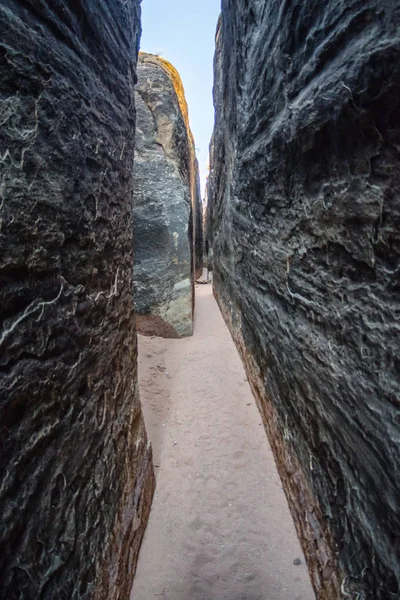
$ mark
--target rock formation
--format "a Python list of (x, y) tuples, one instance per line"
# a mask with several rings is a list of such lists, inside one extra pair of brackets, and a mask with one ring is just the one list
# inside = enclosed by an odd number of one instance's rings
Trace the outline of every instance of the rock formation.
[(160, 57), (140, 53), (138, 65), (138, 84), (136, 88), (137, 126), (134, 172), (134, 259), (135, 304), (138, 316), (137, 323), (138, 331), (143, 334), (170, 337), (179, 337), (191, 335), (193, 330), (194, 276), (201, 273), (202, 247), (201, 206), (198, 169), (193, 140), (188, 121), (188, 112), (180, 77), (172, 65)]
[(341, 597), (376, 600), (400, 598), (400, 455), (399, 338), (400, 170), (400, 4), (389, 0), (343, 0), (278, 2), (250, 0), (223, 0), (215, 63), (215, 95), (216, 123), (212, 148), (208, 217), (212, 222), (212, 235), (215, 294), (240, 351), (259, 405), (308, 562), (318, 599), (335, 600)]
[(136, 363), (137, 352), (132, 293), (133, 246), (131, 225), (135, 66), (140, 26), (139, 1), (119, 2), (4, 0), (0, 7), (0, 158), (1, 227), (0, 236), (0, 358), (1, 364), (0, 387), (1, 472), (0, 477), (0, 596), (9, 600), (52, 599), (63, 600), (116, 600), (128, 597), (139, 547), (148, 515), (154, 482), (151, 458), (138, 397)]
[[(195, 280), (202, 276), (203, 268), (203, 206), (200, 185), (200, 176), (198, 162), (196, 157), (194, 157), (195, 174), (193, 191), (194, 195), (193, 199), (194, 209), (193, 207), (194, 221), (193, 225), (194, 235), (193, 245), (194, 249), (194, 270)], [(193, 146), (194, 148), (194, 141)]]

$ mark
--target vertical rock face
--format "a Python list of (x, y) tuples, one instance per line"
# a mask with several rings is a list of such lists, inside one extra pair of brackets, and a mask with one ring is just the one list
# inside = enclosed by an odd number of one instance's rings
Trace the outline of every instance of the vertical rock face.
[(209, 185), (209, 217), (212, 221), (215, 293), (243, 357), (260, 408), (308, 561), (318, 598), (337, 600), (341, 596), (378, 600), (399, 599), (400, 463), (399, 333), (400, 176), (399, 163), (400, 135), (400, 5), (390, 0), (331, 0), (321, 3), (304, 0), (290, 2), (223, 0), (215, 63), (216, 126), (212, 148), (212, 170)]
[(1, 432), (0, 515), (0, 596), (9, 599), (88, 599), (115, 600), (128, 597), (138, 550), (149, 510), (153, 486), (151, 457), (138, 398), (136, 364), (137, 352), (132, 293), (132, 242), (131, 219), (133, 142), (135, 119), (133, 90), (140, 23), (139, 2), (3, 0), (0, 7), (0, 194), (1, 222), (0, 241), (0, 428)]
[(138, 316), (138, 331), (144, 334), (177, 337), (192, 335), (193, 326), (194, 282), (195, 271), (201, 270), (202, 245), (201, 230), (201, 206), (197, 160), (195, 156), (193, 138), (189, 127), (187, 107), (180, 77), (172, 65), (159, 57), (141, 53), (138, 64), (138, 84), (136, 88), (137, 126), (134, 173), (134, 278), (136, 290), (135, 303)]
[(194, 217), (194, 259), (195, 279), (199, 278), (202, 274), (203, 268), (203, 206), (200, 185), (200, 174), (197, 160), (195, 157), (194, 162), (195, 167), (194, 172), (194, 185), (193, 189), (194, 197), (193, 201), (194, 205), (193, 211)]

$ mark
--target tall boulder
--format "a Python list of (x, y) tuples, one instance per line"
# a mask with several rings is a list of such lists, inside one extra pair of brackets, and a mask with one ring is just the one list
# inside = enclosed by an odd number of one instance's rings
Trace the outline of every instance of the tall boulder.
[(199, 176), (193, 138), (189, 126), (187, 106), (179, 74), (169, 62), (157, 56), (140, 53), (138, 65), (138, 84), (136, 88), (137, 126), (134, 172), (134, 279), (136, 291), (135, 299), (138, 331), (143, 334), (170, 337), (190, 336), (193, 331), (194, 278), (201, 273), (202, 250), (202, 224)]
[(400, 376), (399, 350), (400, 328), (400, 167), (400, 4), (389, 0), (362, 0), (292, 1), (222, 0), (222, 18), (217, 34), (215, 65), (215, 95), (216, 123), (211, 154), (208, 218), (213, 223), (207, 239), (213, 248), (215, 294), (243, 358), (261, 412), (310, 569), (318, 599), (335, 600), (342, 597), (375, 600), (399, 599), (400, 593)]
[(9, 600), (31, 599), (86, 600), (115, 600), (128, 598), (137, 555), (149, 511), (154, 483), (151, 456), (142, 417), (137, 384), (137, 349), (132, 292), (132, 169), (135, 121), (134, 102), (135, 69), (140, 29), (140, 2), (20, 0), (3, 0), (0, 6), (0, 215), (0, 441), (0, 596)]

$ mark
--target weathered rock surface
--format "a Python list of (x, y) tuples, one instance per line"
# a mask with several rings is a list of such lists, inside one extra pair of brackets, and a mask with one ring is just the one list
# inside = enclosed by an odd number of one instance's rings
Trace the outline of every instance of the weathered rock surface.
[(132, 292), (132, 180), (135, 64), (140, 26), (139, 2), (5, 0), (0, 4), (0, 199), (1, 217), (0, 246), (0, 428), (1, 434), (0, 471), (0, 596), (9, 600), (53, 599), (62, 600), (83, 599), (114, 600), (128, 598), (138, 550), (149, 510), (153, 487), (151, 452), (146, 437), (137, 390), (136, 357), (137, 351)]
[(187, 107), (180, 77), (172, 65), (158, 56), (140, 53), (138, 65), (138, 84), (136, 88), (137, 123), (134, 175), (134, 280), (136, 289), (135, 302), (138, 317), (137, 321), (138, 331), (144, 334), (171, 337), (191, 336), (193, 329), (194, 284), (195, 271), (201, 271), (202, 251), (202, 222), (198, 167), (195, 155), (193, 138), (189, 127)]
[(400, 4), (389, 0), (330, 0), (321, 3), (305, 0), (289, 2), (222, 0), (222, 19), (217, 35), (215, 86), (216, 125), (212, 149), (212, 168), (208, 193), (212, 233), (215, 293), (244, 360), (262, 414), (308, 562), (318, 598), (337, 600), (341, 597), (387, 600), (400, 597), (400, 440), (399, 353), (400, 315), (399, 293), (400, 209)]
[(202, 275), (203, 267), (203, 205), (200, 186), (200, 176), (197, 158), (194, 158), (194, 180), (192, 189), (193, 198), (192, 202), (194, 218), (194, 222), (193, 226), (194, 230), (194, 257), (195, 279), (199, 278)]

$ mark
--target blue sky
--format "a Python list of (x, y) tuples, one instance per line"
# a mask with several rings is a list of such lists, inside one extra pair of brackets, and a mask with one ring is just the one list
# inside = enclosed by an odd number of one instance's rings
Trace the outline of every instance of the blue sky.
[(213, 71), (213, 61), (215, 42), (215, 32), (220, 9), (221, 0), (142, 0), (142, 29), (141, 50), (148, 53), (159, 54), (174, 65), (179, 72), (182, 79), (189, 108), (190, 125), (194, 136), (201, 174), (202, 188), (204, 187), (208, 157), (208, 148), (213, 128), (214, 112), (212, 101)]

